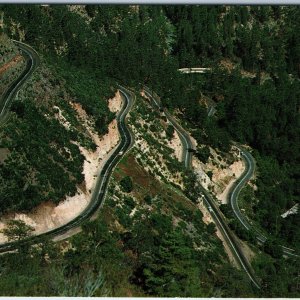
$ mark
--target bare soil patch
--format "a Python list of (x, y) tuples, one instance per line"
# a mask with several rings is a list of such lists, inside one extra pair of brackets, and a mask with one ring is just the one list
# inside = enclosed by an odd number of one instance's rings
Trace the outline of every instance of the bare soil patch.
[[(22, 213), (9, 214), (2, 217), (0, 223), (0, 230), (4, 228), (6, 223), (10, 219), (17, 219), (22, 220), (27, 224), (33, 226), (36, 234), (42, 233), (61, 226), (67, 223), (83, 211), (90, 201), (97, 177), (101, 169), (115, 147), (118, 143), (119, 139), (119, 133), (117, 127), (116, 120), (114, 120), (109, 124), (108, 133), (101, 137), (97, 134), (89, 124), (89, 118), (88, 116), (80, 104), (76, 103), (73, 106), (82, 120), (83, 125), (85, 126), (97, 147), (94, 153), (79, 145), (80, 152), (85, 156), (83, 171), (85, 183), (78, 186), (76, 195), (72, 197), (68, 196), (57, 205), (49, 201), (41, 204), (29, 213), (24, 214)], [(118, 103), (113, 105), (116, 113), (121, 106), (122, 100), (119, 93), (116, 93), (116, 95), (110, 102), (116, 101)], [(6, 241), (5, 235), (0, 234), (0, 242), (2, 243)], [(66, 237), (71, 234), (73, 233), (66, 233)]]
[(168, 141), (168, 146), (172, 149), (174, 150), (174, 154), (177, 160), (180, 162), (182, 161), (182, 144), (177, 132), (175, 130), (174, 133), (172, 140), (171, 138), (171, 141)]
[(215, 177), (212, 179), (216, 182), (218, 182), (221, 187), (225, 187), (222, 191), (222, 189), (216, 194), (217, 198), (221, 201), (222, 204), (227, 204), (228, 200), (228, 195), (231, 188), (235, 181), (241, 176), (245, 169), (245, 167), (243, 162), (242, 160), (240, 161), (234, 162), (233, 164), (228, 167), (230, 168), (221, 171), (214, 174)]
[[(222, 234), (221, 233), (217, 226), (216, 227), (216, 234), (218, 238), (222, 241), (224, 248), (225, 251), (228, 256), (229, 260), (235, 267), (239, 268), (239, 266), (231, 250), (225, 241)], [(198, 204), (198, 207), (202, 213), (203, 214), (203, 218), (202, 219), (204, 223), (208, 225), (209, 223), (214, 222), (209, 212), (205, 206), (202, 201)]]
[(15, 66), (19, 62), (23, 60), (23, 57), (20, 55), (16, 55), (14, 58), (2, 66), (0, 68), (0, 79), (4, 73), (9, 69)]

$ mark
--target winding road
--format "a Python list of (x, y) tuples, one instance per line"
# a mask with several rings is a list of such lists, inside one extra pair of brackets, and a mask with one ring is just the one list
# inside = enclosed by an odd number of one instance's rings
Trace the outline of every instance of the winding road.
[[(236, 218), (246, 230), (250, 230), (254, 232), (257, 240), (261, 243), (265, 243), (267, 241), (267, 237), (265, 236), (252, 226), (246, 218), (241, 212), (238, 205), (238, 197), (241, 190), (250, 179), (253, 175), (255, 170), (255, 161), (251, 154), (246, 150), (235, 143), (235, 146), (240, 150), (241, 156), (244, 162), (246, 167), (244, 172), (241, 176), (233, 185), (229, 193), (228, 199), (228, 203), (230, 203), (234, 214)], [(211, 68), (183, 68), (177, 70), (184, 74), (199, 73), (203, 74), (211, 71)], [(284, 254), (289, 256), (296, 257), (300, 257), (294, 249), (289, 248), (285, 246), (281, 246)], [(208, 109), (208, 117), (212, 116), (216, 111), (216, 103), (211, 99), (207, 98), (209, 101), (210, 105)]]
[(186, 168), (190, 168), (191, 166), (192, 158), (192, 154), (191, 150), (195, 150), (195, 146), (190, 137), (188, 133), (180, 126), (176, 120), (165, 108), (163, 109), (160, 100), (159, 96), (153, 92), (147, 87), (144, 87), (144, 91), (147, 97), (151, 99), (154, 107), (155, 107), (159, 110), (163, 110), (163, 111), (166, 117), (175, 129), (177, 132), (183, 146), (182, 149), (182, 161), (183, 161)]
[[(215, 223), (219, 229), (231, 251), (239, 264), (246, 273), (255, 287), (260, 288), (259, 283), (248, 261), (244, 255), (240, 247), (237, 239), (227, 225), (223, 216), (219, 209), (215, 204), (215, 202), (211, 195), (201, 186), (202, 198), (205, 204)], [(177, 132), (182, 142), (184, 163), (186, 168), (191, 168), (192, 152), (188, 150), (195, 147), (194, 146), (189, 133), (184, 130), (177, 122), (174, 117), (171, 116), (165, 108), (164, 112), (167, 118)], [(159, 97), (155, 93), (151, 91), (146, 87), (144, 87), (144, 91), (146, 96), (153, 102), (157, 109), (161, 110), (162, 109)]]
[[(90, 203), (81, 214), (63, 226), (54, 229), (39, 235), (29, 237), (19, 242), (13, 242), (5, 243), (0, 245), (0, 252), (14, 250), (22, 244), (30, 244), (37, 243), (45, 237), (52, 238), (59, 236), (67, 232), (71, 229), (79, 227), (82, 223), (90, 218), (103, 205), (108, 184), (114, 168), (120, 160), (132, 146), (133, 142), (133, 136), (126, 124), (126, 116), (133, 106), (134, 100), (131, 92), (126, 88), (119, 86), (120, 91), (123, 99), (123, 105), (121, 110), (117, 117), (118, 128), (120, 135), (120, 141), (106, 162), (97, 178), (96, 185)], [(211, 195), (201, 186), (202, 199), (237, 261), (253, 283), (255, 287), (261, 288), (249, 263), (245, 257), (236, 238), (228, 227), (223, 216)], [(18, 79), (8, 88), (3, 97), (0, 104), (0, 124), (4, 123), (11, 104), (16, 95), (23, 85), (30, 77), (39, 64), (39, 58), (37, 53), (29, 46), (20, 42), (15, 41), (28, 62), (25, 69)], [(240, 212), (237, 201), (240, 190), (251, 177), (253, 173), (255, 164), (253, 162), (247, 152), (241, 150), (242, 155), (248, 167), (246, 171), (232, 190), (230, 201), (234, 209), (236, 215), (245, 228), (249, 230), (250, 224)], [(163, 109), (166, 117), (173, 126), (179, 136), (183, 146), (182, 159), (186, 168), (192, 168), (192, 152), (196, 148), (189, 134), (181, 127), (173, 116), (165, 109)], [(162, 108), (159, 97), (147, 88), (145, 86), (144, 92), (152, 101), (154, 105), (158, 110), (162, 110)], [(267, 239), (261, 234), (258, 238), (263, 242)], [(284, 247), (284, 251), (289, 251), (290, 255), (294, 250)]]
[[(240, 152), (243, 160), (245, 164), (245, 170), (239, 179), (235, 182), (230, 191), (228, 197), (232, 210), (236, 218), (246, 230), (250, 230), (255, 233), (257, 240), (262, 243), (266, 242), (268, 238), (251, 225), (249, 221), (246, 218), (241, 212), (238, 203), (238, 197), (241, 190), (243, 188), (253, 175), (255, 170), (255, 161), (251, 154), (248, 151), (241, 147), (236, 145)], [(284, 254), (289, 256), (300, 257), (295, 250), (284, 246), (281, 246)]]
[(6, 117), (9, 110), (11, 104), (17, 94), (24, 84), (30, 77), (38, 66), (40, 62), (39, 57), (37, 53), (34, 49), (27, 45), (23, 43), (18, 41), (13, 41), (19, 48), (22, 52), (22, 54), (25, 58), (27, 62), (26, 67), (20, 75), (8, 88), (4, 93), (0, 100), (0, 124), (3, 125), (6, 120)]
[[(120, 135), (120, 140), (113, 152), (105, 163), (99, 175), (89, 204), (77, 217), (62, 226), (41, 234), (29, 237), (21, 241), (4, 243), (0, 245), (0, 252), (4, 252), (13, 250), (20, 246), (20, 244), (32, 244), (37, 243), (46, 237), (53, 238), (61, 235), (67, 232), (71, 229), (78, 227), (85, 221), (89, 219), (103, 205), (107, 188), (111, 174), (116, 165), (131, 147), (134, 141), (131, 132), (126, 125), (126, 116), (131, 109), (134, 102), (133, 96), (131, 94), (126, 88), (119, 86), (120, 91), (123, 99), (123, 105), (121, 110), (117, 117), (117, 124)], [(1, 107), (1, 113), (0, 122), (8, 112), (9, 107), (15, 96), (22, 86), (30, 77), (38, 65), (39, 61), (37, 53), (29, 46), (19, 42), (15, 42), (25, 54), (27, 60), (29, 59), (26, 69), (16, 81), (10, 86), (3, 99), (4, 103)]]

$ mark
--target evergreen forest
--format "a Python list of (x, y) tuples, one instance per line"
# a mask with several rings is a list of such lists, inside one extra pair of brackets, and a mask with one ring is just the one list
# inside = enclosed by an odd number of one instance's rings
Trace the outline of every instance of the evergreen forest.
[[(164, 192), (155, 197), (149, 193), (141, 194), (142, 202), (154, 207), (152, 212), (140, 211), (131, 219), (127, 217), (134, 205), (130, 196), (142, 188), (126, 170), (126, 160), (113, 179), (118, 182), (124, 202), (123, 211), (114, 203), (113, 187), (108, 194), (108, 204), (98, 218), (83, 225), (82, 232), (70, 239), (71, 246), (46, 240), (34, 247), (21, 245), (15, 253), (6, 253), (0, 257), (0, 295), (21, 296), (108, 296), (213, 297), (300, 297), (300, 259), (283, 257), (277, 244), (300, 250), (300, 212), (284, 217), (280, 216), (295, 205), (300, 206), (300, 114), (300, 10), (298, 6), (154, 5), (22, 5), (0, 4), (1, 27), (0, 34), (16, 40), (21, 40), (33, 47), (41, 56), (41, 75), (37, 75), (23, 94), (27, 101), (15, 101), (11, 108), (11, 120), (0, 131), (0, 147), (10, 150), (10, 155), (0, 167), (0, 214), (29, 211), (48, 199), (55, 203), (67, 196), (76, 195), (76, 186), (83, 182), (83, 158), (76, 144), (83, 145), (92, 150), (96, 147), (83, 128), (75, 132), (61, 127), (48, 108), (59, 103), (76, 127), (80, 128), (68, 102), (71, 97), (82, 106), (90, 117), (97, 134), (102, 135), (108, 133), (108, 125), (116, 116), (109, 111), (106, 100), (114, 95), (118, 83), (139, 91), (145, 84), (161, 97), (163, 106), (179, 119), (203, 148), (196, 154), (201, 161), (207, 161), (210, 147), (226, 154), (234, 142), (250, 146), (256, 162), (255, 189), (247, 189), (243, 196), (247, 204), (246, 212), (258, 229), (273, 238), (265, 245), (261, 247), (235, 224), (228, 205), (221, 209), (232, 222), (231, 227), (241, 239), (253, 244), (258, 250), (252, 266), (261, 281), (261, 290), (255, 290), (243, 272), (233, 267), (226, 259), (220, 240), (212, 238), (216, 228), (203, 224), (201, 214), (194, 211), (195, 203), (177, 199), (175, 192), (169, 192), (175, 203), (162, 204), (164, 199), (169, 199)], [(195, 67), (210, 68), (205, 74), (182, 74), (177, 69)], [(202, 99), (210, 99), (215, 105), (215, 113), (209, 117)], [(123, 229), (117, 233), (109, 226), (116, 226), (115, 218)], [(193, 250), (195, 245), (210, 249), (204, 253)], [(166, 128), (166, 137), (172, 137), (174, 133), (172, 126)], [(46, 89), (52, 90), (53, 98), (43, 97)], [(37, 86), (33, 81), (42, 79), (46, 85)], [(57, 150), (68, 147), (71, 153)], [(154, 184), (160, 185), (152, 174)], [(174, 171), (184, 167), (176, 165)], [(31, 228), (23, 228), (27, 234)]]

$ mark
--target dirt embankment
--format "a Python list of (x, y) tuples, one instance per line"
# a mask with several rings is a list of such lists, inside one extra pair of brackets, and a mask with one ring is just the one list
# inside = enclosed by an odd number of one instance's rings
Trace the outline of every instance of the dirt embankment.
[[(210, 149), (211, 154), (210, 158), (206, 164), (202, 163), (195, 157), (193, 157), (193, 167), (198, 176), (201, 183), (206, 189), (214, 193), (221, 203), (226, 204), (229, 191), (235, 181), (241, 176), (245, 169), (244, 161), (240, 159), (232, 162), (233, 158), (231, 158), (231, 164), (226, 159), (222, 159), (211, 147)], [(236, 154), (229, 154), (232, 155), (236, 158)]]
[(173, 138), (169, 141), (168, 142), (168, 146), (172, 149), (174, 150), (174, 154), (177, 160), (180, 162), (182, 161), (182, 144), (177, 132), (175, 130), (174, 133)]
[[(241, 176), (245, 169), (245, 165), (244, 165), (243, 161), (237, 161), (230, 165), (228, 169), (224, 170), (221, 171), (216, 174), (214, 174), (215, 178), (213, 178), (214, 181), (219, 182), (220, 182), (222, 187), (216, 195), (219, 200), (220, 200), (222, 204), (226, 204), (228, 199), (227, 199), (229, 191), (236, 180)], [(225, 184), (225, 189), (224, 187)]]
[(14, 67), (20, 62), (24, 60), (24, 58), (20, 55), (16, 55), (15, 57), (5, 64), (0, 67), (0, 80), (1, 78), (6, 71)]
[[(238, 267), (239, 266), (234, 256), (231, 251), (231, 250), (225, 241), (225, 240), (219, 229), (216, 226), (216, 234), (221, 241), (222, 241), (224, 248), (225, 251), (228, 256), (230, 262), (236, 267)], [(198, 205), (199, 210), (202, 212), (203, 216), (202, 221), (207, 225), (212, 222), (214, 222), (210, 214), (204, 204), (202, 200)]]
[[(17, 219), (22, 220), (29, 225), (33, 226), (36, 234), (42, 233), (63, 225), (71, 220), (84, 210), (91, 198), (91, 194), (95, 185), (97, 177), (102, 167), (113, 149), (117, 144), (119, 140), (119, 133), (117, 127), (116, 120), (114, 120), (110, 123), (108, 132), (105, 136), (101, 137), (88, 125), (89, 120), (88, 116), (80, 104), (74, 102), (73, 106), (83, 124), (87, 129), (94, 142), (97, 146), (96, 150), (92, 152), (81, 146), (78, 147), (85, 158), (83, 172), (85, 180), (85, 185), (83, 184), (77, 187), (77, 194), (71, 197), (67, 197), (63, 200), (57, 206), (50, 201), (41, 204), (31, 212), (26, 214), (19, 213), (7, 215), (1, 218), (0, 226), (0, 230), (4, 228), (6, 222), (10, 219)], [(120, 94), (117, 92), (114, 98), (109, 100), (109, 107), (113, 112), (117, 112), (121, 109), (122, 101)], [(5, 242), (6, 240), (5, 236), (0, 233), (0, 242)], [(62, 123), (66, 122), (62, 115), (59, 119)]]
[(6, 57), (10, 54), (4, 55), (5, 59), (4, 60), (1, 56), (0, 59), (1, 63), (0, 64), (0, 95), (2, 95), (6, 89), (10, 86), (12, 82), (18, 78), (24, 69), (25, 67), (25, 59), (19, 54), (9, 53), (12, 54), (12, 58)]
[[(211, 158), (207, 164), (201, 163), (198, 159), (194, 158), (193, 165), (203, 186), (214, 193), (219, 201), (224, 204), (227, 203), (227, 199), (229, 191), (235, 181), (241, 176), (245, 169), (245, 166), (243, 160), (239, 160), (235, 161), (230, 164), (223, 159), (217, 158), (219, 156), (211, 148)], [(216, 234), (222, 242), (224, 246), (224, 249), (228, 256), (229, 260), (234, 266), (239, 268), (239, 265), (231, 251), (219, 229), (216, 229)], [(209, 212), (205, 206), (202, 201), (197, 205), (203, 214), (203, 223), (208, 224), (214, 222)], [(240, 240), (239, 242), (248, 261), (251, 261), (254, 256), (254, 253), (246, 243)], [(211, 179), (207, 175), (208, 171), (212, 172), (211, 173)]]
[[(182, 175), (178, 172), (170, 172), (169, 168), (163, 154), (167, 147), (171, 149), (175, 152), (168, 154), (168, 155), (181, 161), (182, 157), (182, 146), (178, 135), (175, 131), (170, 141), (166, 134), (165, 129), (170, 123), (165, 118), (162, 112), (156, 119), (145, 121), (144, 117), (139, 112), (134, 110), (132, 113), (136, 116), (134, 122), (129, 122), (129, 126), (130, 126), (135, 138), (134, 148), (137, 152), (136, 157), (140, 162), (145, 170), (154, 174), (155, 178), (160, 181), (164, 179), (169, 182), (172, 182), (182, 187)], [(150, 135), (150, 141), (139, 128), (145, 128), (145, 126), (150, 127), (152, 126), (158, 129), (154, 132), (148, 130), (146, 135)], [(144, 109), (148, 109), (153, 112), (154, 108), (150, 106), (149, 101), (146, 101), (139, 104), (144, 106)], [(141, 90), (141, 96), (149, 100), (149, 97)], [(156, 143), (151, 142), (152, 139), (162, 146), (159, 148)]]

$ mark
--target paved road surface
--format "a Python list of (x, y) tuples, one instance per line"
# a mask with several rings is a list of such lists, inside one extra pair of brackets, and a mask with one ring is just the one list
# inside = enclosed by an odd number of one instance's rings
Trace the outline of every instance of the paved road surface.
[[(237, 261), (248, 276), (255, 287), (260, 288), (260, 286), (249, 263), (243, 254), (238, 242), (227, 225), (222, 214), (216, 205), (214, 200), (210, 194), (201, 186), (202, 198), (208, 210), (215, 222), (224, 238), (225, 241), (231, 250), (233, 254)], [(172, 124), (183, 142), (182, 143), (184, 155), (186, 157), (185, 161), (185, 165), (187, 168), (191, 168), (192, 152), (185, 150), (192, 145), (191, 136), (178, 124), (174, 118), (170, 118), (170, 115), (166, 109), (164, 109), (164, 113), (168, 119)], [(155, 105), (157, 109), (161, 110), (161, 106), (159, 98), (156, 94), (149, 90), (146, 86), (144, 89), (145, 93)]]
[[(261, 233), (253, 226), (250, 223), (247, 219), (242, 213), (239, 207), (238, 202), (238, 197), (240, 192), (253, 175), (255, 170), (255, 161), (251, 154), (248, 151), (241, 147), (236, 145), (236, 147), (240, 150), (241, 156), (245, 163), (245, 167), (246, 167), (244, 172), (241, 176), (235, 183), (230, 191), (229, 196), (229, 202), (231, 205), (233, 211), (236, 218), (246, 230), (250, 230), (254, 232), (258, 241), (264, 244), (267, 240), (267, 237)], [(300, 257), (295, 250), (284, 246), (281, 246), (284, 254), (290, 256), (296, 257)]]
[[(83, 222), (87, 220), (103, 205), (106, 191), (110, 177), (114, 168), (120, 160), (132, 146), (133, 140), (130, 130), (127, 128), (125, 120), (126, 116), (131, 109), (133, 104), (133, 98), (130, 92), (121, 86), (120, 91), (124, 102), (123, 107), (117, 117), (117, 123), (120, 134), (120, 141), (119, 143), (103, 167), (97, 179), (96, 185), (89, 204), (83, 212), (75, 218), (66, 224), (42, 234), (33, 236), (23, 240), (20, 242), (9, 242), (0, 245), (0, 252), (4, 252), (15, 249), (21, 244), (32, 244), (37, 243), (46, 237), (54, 238), (63, 234), (72, 229), (80, 226)], [(2, 116), (6, 113), (17, 92), (25, 82), (31, 75), (38, 64), (37, 54), (33, 49), (26, 45), (22, 44), (17, 45), (26, 52), (27, 57), (30, 61), (28, 65), (27, 71), (22, 73), (22, 74), (15, 83), (13, 87), (6, 96), (2, 110)]]

